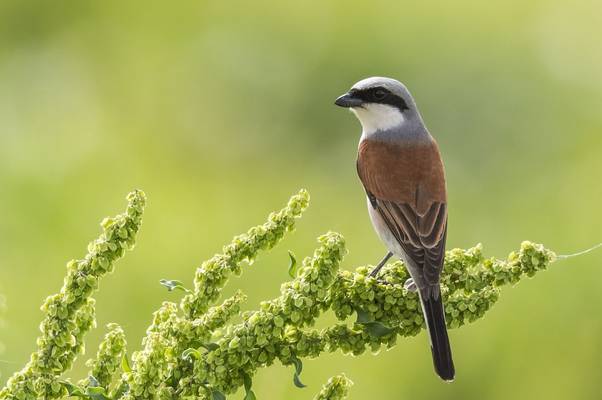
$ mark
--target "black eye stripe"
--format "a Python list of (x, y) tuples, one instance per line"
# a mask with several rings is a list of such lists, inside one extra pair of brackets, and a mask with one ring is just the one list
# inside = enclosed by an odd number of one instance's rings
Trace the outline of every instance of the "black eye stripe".
[(366, 103), (372, 103), (385, 104), (393, 106), (397, 108), (401, 111), (408, 110), (409, 108), (406, 102), (400, 97), (392, 93), (387, 89), (383, 87), (373, 87), (366, 89), (359, 90), (357, 89), (353, 89), (349, 92), (353, 97), (358, 98), (362, 100)]

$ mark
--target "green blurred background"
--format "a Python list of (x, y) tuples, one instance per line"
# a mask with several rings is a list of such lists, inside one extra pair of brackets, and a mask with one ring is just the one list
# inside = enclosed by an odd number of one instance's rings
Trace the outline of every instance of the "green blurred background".
[[(0, 288), (8, 304), (0, 329), (2, 382), (26, 361), (35, 344), (42, 300), (61, 286), (66, 260), (84, 255), (86, 244), (98, 234), (100, 218), (122, 211), (126, 193), (136, 187), (147, 191), (149, 202), (137, 248), (118, 264), (117, 272), (103, 281), (97, 297), (99, 327), (90, 334), (86, 358), (94, 352), (106, 323), (114, 321), (126, 327), (131, 349), (137, 347), (153, 312), (163, 300), (179, 298), (158, 285), (160, 277), (190, 282), (195, 268), (235, 235), (262, 221), (268, 212), (280, 207), (301, 186), (311, 190), (312, 205), (295, 233), (229, 285), (228, 293), (240, 287), (249, 295), (248, 308), (276, 295), (287, 274), (287, 249), (301, 256), (311, 253), (317, 235), (331, 229), (345, 234), (350, 252), (344, 268), (376, 262), (385, 252), (368, 222), (363, 192), (355, 173), (355, 153), (361, 127), (349, 113), (333, 106), (333, 99), (359, 79), (376, 74), (398, 78), (411, 89), (434, 136), (438, 139), (447, 167), (450, 208), (449, 247), (467, 247), (483, 241), (486, 255), (504, 256), (526, 239), (541, 242), (562, 254), (579, 250), (602, 240), (600, 176), (602, 171), (602, 3), (595, 1), (540, 1), (450, 2), (318, 1), (288, 2), (250, 1), (52, 1), (2, 0), (0, 6)], [(391, 351), (354, 358), (334, 353), (306, 363), (303, 378), (309, 389), (294, 389), (291, 370), (278, 365), (259, 372), (254, 384), (259, 399), (310, 399), (329, 376), (344, 371), (355, 383), (349, 399), (532, 399), (600, 399), (602, 391), (602, 255), (602, 251), (553, 265), (550, 271), (503, 292), (501, 300), (482, 321), (451, 332), (458, 378), (449, 386), (435, 378), (425, 334), (402, 341)], [(84, 374), (81, 359), (74, 377)]]

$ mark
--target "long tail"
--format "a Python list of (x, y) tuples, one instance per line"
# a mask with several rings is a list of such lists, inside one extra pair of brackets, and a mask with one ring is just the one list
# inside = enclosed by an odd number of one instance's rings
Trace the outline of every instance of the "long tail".
[(440, 294), (434, 295), (432, 293), (426, 294), (420, 296), (423, 310), (427, 325), (427, 329), (429, 333), (434, 367), (437, 374), (445, 381), (453, 381), (455, 374), (455, 370), (452, 358), (451, 349), (446, 327), (444, 311), (442, 300)]

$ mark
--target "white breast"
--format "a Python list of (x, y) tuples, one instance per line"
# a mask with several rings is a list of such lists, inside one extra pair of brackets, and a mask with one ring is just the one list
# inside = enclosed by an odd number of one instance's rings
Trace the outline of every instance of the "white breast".
[(403, 115), (399, 109), (390, 105), (373, 103), (369, 103), (362, 106), (353, 108), (352, 110), (362, 125), (364, 136), (369, 136), (377, 131), (381, 131), (393, 128), (402, 125), (405, 119)]
[(379, 213), (372, 205), (369, 199), (367, 197), (367, 204), (369, 216), (375, 231), (380, 239), (385, 245), (387, 249), (393, 253), (396, 256), (402, 260), (406, 261), (406, 255), (401, 246), (396, 239)]

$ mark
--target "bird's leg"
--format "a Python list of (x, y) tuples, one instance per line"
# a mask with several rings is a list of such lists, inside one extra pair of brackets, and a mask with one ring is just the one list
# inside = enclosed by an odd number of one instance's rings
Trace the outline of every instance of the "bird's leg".
[(376, 277), (381, 269), (386, 263), (393, 255), (393, 253), (392, 252), (388, 252), (385, 256), (375, 268), (370, 272), (369, 276), (372, 277)]
[(404, 288), (409, 291), (412, 292), (417, 292), (418, 287), (413, 279), (414, 278), (409, 278), (405, 281), (404, 286)]

